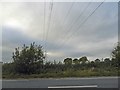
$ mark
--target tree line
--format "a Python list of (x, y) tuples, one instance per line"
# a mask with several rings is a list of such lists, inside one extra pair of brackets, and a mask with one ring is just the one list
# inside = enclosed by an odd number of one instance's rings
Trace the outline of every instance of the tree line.
[(103, 60), (97, 59), (93, 61), (89, 61), (87, 58), (87, 56), (80, 57), (79, 59), (77, 58), (73, 58), (75, 59), (69, 58), (70, 57), (64, 59), (63, 62), (59, 62), (53, 61), (55, 62), (46, 61), (45, 63), (45, 57), (46, 59), (42, 46), (40, 45), (36, 45), (34, 42), (27, 46), (24, 44), (22, 48), (15, 48), (15, 50), (12, 55), (12, 57), (13, 61), (10, 63), (4, 63), (2, 68), (3, 70), (3, 76), (11, 74), (11, 73), (15, 75), (16, 74), (22, 74), (26, 75), (37, 74), (56, 73), (58, 73), (62, 72), (62, 74), (63, 74), (69, 71), (72, 72), (76, 71), (91, 70), (91, 71), (98, 70), (104, 70), (113, 72), (119, 68), (120, 62), (120, 43), (118, 43), (116, 47), (113, 49), (111, 57), (113, 58), (106, 58)]

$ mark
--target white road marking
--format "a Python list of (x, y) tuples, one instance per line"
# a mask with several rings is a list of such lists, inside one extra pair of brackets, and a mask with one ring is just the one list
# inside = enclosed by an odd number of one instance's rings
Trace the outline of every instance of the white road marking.
[(47, 88), (97, 88), (99, 86), (95, 85), (88, 85), (86, 86), (51, 86)]

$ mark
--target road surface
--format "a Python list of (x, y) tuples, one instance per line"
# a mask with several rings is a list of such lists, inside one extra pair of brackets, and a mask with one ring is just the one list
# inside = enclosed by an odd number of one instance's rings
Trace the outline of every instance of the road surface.
[(2, 87), (5, 88), (84, 88), (88, 87), (89, 89), (89, 87), (98, 88), (118, 88), (118, 77), (94, 77), (90, 78), (70, 78), (54, 79), (32, 79), (16, 80), (3, 80), (2, 83)]

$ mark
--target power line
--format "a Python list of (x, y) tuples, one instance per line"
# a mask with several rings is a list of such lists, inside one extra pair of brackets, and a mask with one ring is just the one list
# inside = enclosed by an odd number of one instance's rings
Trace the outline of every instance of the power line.
[[(46, 36), (45, 41), (47, 41), (49, 30), (52, 23), (51, 22), (52, 15), (53, 7), (53, 0), (52, 0), (52, 4), (51, 2), (49, 7), (50, 11), (48, 22), (49, 22), (48, 25), (47, 32)], [(69, 17), (68, 16), (74, 4), (73, 2), (69, 9), (65, 17)], [(47, 57), (47, 51), (45, 49), (45, 54)], [(44, 44), (45, 48), (47, 47), (46, 43)], [(45, 6), (45, 5), (44, 4), (44, 6)], [(45, 10), (45, 9), (44, 8), (44, 10)], [(45, 14), (44, 13), (44, 15), (45, 15)], [(44, 20), (45, 22), (45, 19)], [(45, 25), (45, 24), (44, 23), (44, 25)]]
[(45, 43), (45, 47), (47, 47), (46, 42), (47, 42), (48, 34), (50, 29), (51, 19), (53, 6), (53, 0), (52, 1), (50, 4), (50, 12), (48, 20), (48, 27), (46, 33)]
[[(45, 23), (46, 25), (46, 0), (44, 2), (44, 15), (43, 28), (43, 40), (42, 41), (44, 45), (43, 46), (44, 50), (45, 49), (44, 44), (45, 46), (44, 38), (45, 40), (45, 35), (46, 27)], [(45, 58), (46, 56), (46, 49), (44, 52)]]
[[(45, 49), (47, 49), (47, 44), (46, 43), (48, 38), (48, 34), (50, 29), (51, 19), (53, 6), (53, 0), (52, 1), (51, 3), (50, 1), (50, 6), (49, 10), (50, 8), (50, 13), (48, 19), (48, 27), (46, 33), (45, 42), (45, 46), (44, 44), (45, 48)], [(47, 50), (46, 50), (45, 51), (46, 61), (47, 59)]]
[[(77, 20), (78, 22), (81, 17), (85, 12), (90, 5), (91, 3), (90, 1), (87, 6), (86, 6), (82, 12), (81, 14), (80, 12), (80, 14), (75, 20), (72, 24), (71, 26), (70, 24), (70, 27), (67, 31), (67, 33), (71, 32), (73, 27), (77, 22)], [(66, 35), (65, 34), (65, 36), (66, 36)]]
[(45, 37), (46, 25), (45, 26), (46, 22), (45, 19), (46, 21), (46, 0), (44, 3), (44, 17), (43, 30), (43, 40), (42, 41), (44, 42)]
[[(63, 37), (67, 38), (66, 37), (66, 33), (70, 33), (72, 30), (72, 26), (73, 28), (74, 24), (76, 24), (77, 20), (78, 22), (81, 17), (85, 12), (90, 5), (91, 3), (90, 1), (87, 5), (79, 15), (74, 21), (70, 27), (64, 35)], [(60, 36), (59, 34), (58, 37)], [(64, 42), (63, 41), (63, 43), (64, 43)]]
[(67, 40), (65, 40), (63, 44), (60, 46), (62, 46), (67, 42), (68, 42), (69, 39), (70, 41), (70, 37), (71, 39), (74, 34), (73, 33), (76, 33), (78, 30), (79, 32), (79, 30), (84, 23), (94, 14), (99, 7), (103, 4), (105, 0), (99, 4), (89, 16), (81, 23), (77, 30), (77, 31), (72, 33)]
[[(71, 11), (71, 10), (73, 7), (75, 3), (76, 2), (72, 2), (72, 3), (68, 11), (63, 20), (63, 27), (65, 24), (65, 22), (67, 18)], [(60, 35), (57, 35), (57, 37), (60, 37)]]
[(65, 23), (65, 22), (67, 18), (70, 13), (70, 11), (71, 11), (73, 7), (75, 2), (72, 2), (72, 3), (65, 17), (64, 16), (63, 27)]

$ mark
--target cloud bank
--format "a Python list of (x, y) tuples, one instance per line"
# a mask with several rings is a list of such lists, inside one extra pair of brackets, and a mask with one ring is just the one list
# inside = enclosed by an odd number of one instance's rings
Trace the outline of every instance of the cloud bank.
[[(118, 24), (117, 26), (118, 20), (118, 9), (117, 2), (107, 2), (103, 3), (101, 7), (97, 9), (97, 10), (82, 26), (81, 24), (86, 18), (91, 13), (92, 13), (95, 8), (101, 3), (99, 2), (92, 2), (86, 10), (84, 12), (84, 8), (86, 8), (89, 3), (87, 2), (74, 2), (74, 5), (72, 2), (54, 2), (52, 12), (50, 12), (51, 4), (52, 3), (46, 2), (47, 3), (39, 2), (20, 2), (22, 3), (14, 2), (6, 3), (2, 3), (0, 4), (2, 7), (2, 11), (0, 15), (1, 19), (0, 25), (2, 25), (2, 45), (0, 48), (2, 51), (2, 59), (4, 62), (8, 62), (12, 60), (11, 57), (15, 47), (22, 47), (23, 43), (28, 45), (32, 42), (36, 42), (36, 44), (40, 44), (44, 47), (42, 48), (47, 51), (47, 59), (52, 61), (53, 60), (63, 61), (63, 59), (67, 57), (78, 58), (82, 56), (86, 56), (91, 60), (95, 60), (96, 58), (100, 58), (110, 57), (111, 53), (111, 52), (115, 46), (115, 42), (116, 44), (118, 40)], [(72, 8), (70, 10), (70, 8), (72, 4), (73, 4)], [(78, 18), (81, 13), (83, 14)], [(51, 21), (50, 18), (50, 13), (51, 15)], [(44, 12), (45, 9), (45, 14)], [(45, 25), (45, 30), (44, 28)]]

